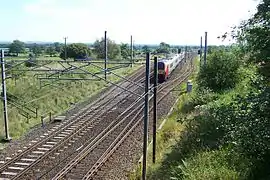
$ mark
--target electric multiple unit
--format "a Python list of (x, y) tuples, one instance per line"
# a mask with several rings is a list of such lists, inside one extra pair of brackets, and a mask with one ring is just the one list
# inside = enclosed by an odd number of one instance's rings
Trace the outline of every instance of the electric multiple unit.
[(184, 53), (179, 53), (181, 54), (175, 54), (171, 56), (168, 58), (162, 59), (158, 61), (158, 78), (159, 82), (162, 82), (167, 80), (172, 72), (177, 66), (184, 58)]

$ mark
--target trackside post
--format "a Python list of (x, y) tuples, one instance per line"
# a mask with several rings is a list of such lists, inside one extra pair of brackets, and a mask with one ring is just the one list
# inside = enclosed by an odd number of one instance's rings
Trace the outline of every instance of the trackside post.
[(207, 51), (207, 32), (205, 32), (205, 42), (204, 55), (204, 65), (206, 65), (206, 61)]
[(10, 141), (11, 139), (9, 135), (8, 119), (7, 104), (6, 86), (5, 67), (4, 52), (4, 50), (1, 50), (1, 68), (2, 84), (2, 93), (4, 112), (3, 111), (4, 117), (5, 133), (5, 141)]
[(131, 67), (132, 67), (134, 62), (133, 61), (133, 38), (131, 34), (131, 38), (130, 41), (131, 39), (130, 44), (130, 51), (131, 63)]
[(144, 133), (143, 150), (143, 163), (142, 176), (142, 180), (146, 180), (146, 171), (147, 157), (147, 153), (148, 135), (148, 122), (149, 116), (148, 118), (149, 104), (149, 94), (148, 96), (149, 91), (150, 73), (150, 54), (149, 51), (146, 55), (146, 66), (145, 73), (146, 71), (145, 88), (145, 99), (144, 116)]
[(156, 131), (157, 115), (157, 92), (158, 76), (158, 61), (157, 57), (154, 57), (154, 87), (153, 91), (154, 89), (153, 104), (153, 154), (152, 158), (153, 163), (155, 163), (156, 157)]
[(104, 51), (105, 55), (104, 64), (104, 72), (105, 80), (107, 80), (107, 53), (108, 55), (107, 48), (107, 31), (105, 31), (104, 40)]
[(202, 47), (203, 39), (201, 35), (200, 44), (200, 67), (202, 64)]

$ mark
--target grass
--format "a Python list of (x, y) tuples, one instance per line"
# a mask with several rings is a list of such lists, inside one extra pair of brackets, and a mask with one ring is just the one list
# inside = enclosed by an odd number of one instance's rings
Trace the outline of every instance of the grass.
[[(181, 178), (185, 180), (219, 180), (217, 179), (224, 180), (234, 180), (239, 179), (240, 174), (235, 170), (233, 166), (231, 166), (228, 162), (227, 152), (224, 150), (220, 150), (215, 151), (211, 151), (201, 152), (183, 162), (181, 165), (174, 167), (172, 171), (173, 171), (174, 175), (170, 178), (173, 179), (179, 179)], [(180, 174), (178, 173), (181, 172)]]
[[(72, 106), (72, 104), (80, 102), (85, 100), (85, 99), (98, 93), (103, 89), (106, 88), (107, 84), (105, 81), (98, 80), (94, 81), (62, 81), (54, 82), (54, 86), (49, 86), (40, 88), (40, 83), (38, 79), (34, 76), (33, 72), (26, 72), (23, 76), (16, 80), (12, 79), (7, 80), (7, 92), (19, 98), (16, 102), (28, 102), (25, 106), (30, 108), (33, 110), (38, 109), (38, 118), (32, 117), (28, 120), (22, 115), (22, 111), (9, 104), (8, 108), (9, 128), (11, 137), (14, 139), (17, 139), (26, 133), (30, 129), (36, 125), (40, 124), (40, 116), (44, 115), (48, 116), (49, 111), (54, 115), (64, 112)], [(139, 68), (139, 65), (136, 65), (131, 68), (124, 68), (113, 71), (119, 75), (125, 76), (133, 72)], [(4, 105), (0, 104), (0, 132), (3, 137), (4, 135), (3, 112), (3, 106)], [(99, 69), (90, 66), (83, 69), (85, 70), (98, 73)], [(109, 75), (108, 78), (109, 81), (115, 82), (121, 79), (113, 75)], [(89, 78), (89, 75), (81, 75), (74, 75), (74, 77), (81, 78)], [(72, 77), (72, 75), (66, 75), (62, 77)], [(51, 80), (46, 82), (48, 83), (53, 81)], [(105, 75), (100, 75), (98, 76), (102, 77)]]
[[(29, 54), (25, 53), (27, 54), (19, 54), (19, 56), (13, 56), (15, 57), (10, 56), (6, 56), (5, 59), (6, 60), (25, 60), (29, 59)], [(38, 60), (62, 60), (59, 56), (51, 57), (47, 55), (41, 55), (36, 58)]]

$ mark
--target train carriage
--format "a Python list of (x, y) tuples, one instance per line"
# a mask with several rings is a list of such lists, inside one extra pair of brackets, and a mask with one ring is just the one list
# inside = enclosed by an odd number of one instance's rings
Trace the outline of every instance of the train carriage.
[(168, 58), (162, 59), (158, 61), (158, 80), (159, 82), (163, 82), (167, 80), (168, 79), (170, 75), (177, 66), (183, 59), (184, 58), (184, 54), (182, 53), (178, 54), (176, 54), (171, 56)]

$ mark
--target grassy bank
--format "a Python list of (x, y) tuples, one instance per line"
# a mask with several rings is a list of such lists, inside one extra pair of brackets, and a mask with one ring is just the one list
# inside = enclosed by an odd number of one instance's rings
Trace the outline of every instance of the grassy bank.
[[(17, 139), (28, 131), (32, 127), (40, 123), (40, 116), (46, 114), (47, 116), (50, 111), (54, 115), (64, 112), (68, 109), (74, 104), (84, 100), (98, 93), (107, 86), (107, 83), (101, 80), (67, 81), (54, 81), (55, 80), (44, 81), (40, 84), (40, 82), (37, 78), (32, 72), (27, 72), (15, 81), (14, 79), (7, 80), (7, 92), (13, 96), (15, 96), (16, 103), (20, 103), (32, 110), (38, 109), (38, 118), (35, 118), (35, 113), (30, 113), (30, 117), (28, 121), (23, 115), (22, 110), (19, 109), (12, 105), (9, 105), (8, 114), (9, 120), (10, 134), (13, 139)], [(139, 68), (139, 64), (132, 67), (124, 68), (113, 71), (119, 75), (125, 76), (133, 72)], [(3, 114), (3, 106), (4, 105), (0, 104), (0, 110), (1, 108), (0, 117), (0, 132), (3, 137), (4, 135)], [(89, 76), (80, 74), (78, 75), (65, 75), (60, 77), (88, 78), (91, 78), (90, 74)], [(121, 79), (113, 75), (109, 75), (108, 80), (115, 82)], [(86, 67), (83, 69), (92, 72), (96, 72), (100, 71), (96, 68), (90, 67)], [(47, 86), (40, 88), (40, 85), (45, 85), (47, 83), (51, 83), (53, 82), (53, 86)], [(102, 77), (105, 76), (101, 74), (98, 76)]]
[[(193, 84), (194, 89), (192, 93), (183, 95), (173, 113), (158, 136), (158, 159), (157, 163), (153, 165), (150, 158), (148, 164), (148, 179), (183, 179), (187, 180), (222, 179), (269, 179), (270, 175), (269, 171), (270, 165), (270, 143), (269, 139), (270, 135), (269, 129), (270, 115), (270, 92), (269, 87), (262, 76), (257, 73), (257, 67), (251, 64), (246, 64), (233, 53), (229, 51), (225, 53), (223, 50), (214, 52), (208, 56), (208, 64), (200, 70), (194, 79)], [(137, 176), (133, 175), (130, 179), (139, 179), (139, 170), (137, 170)]]

